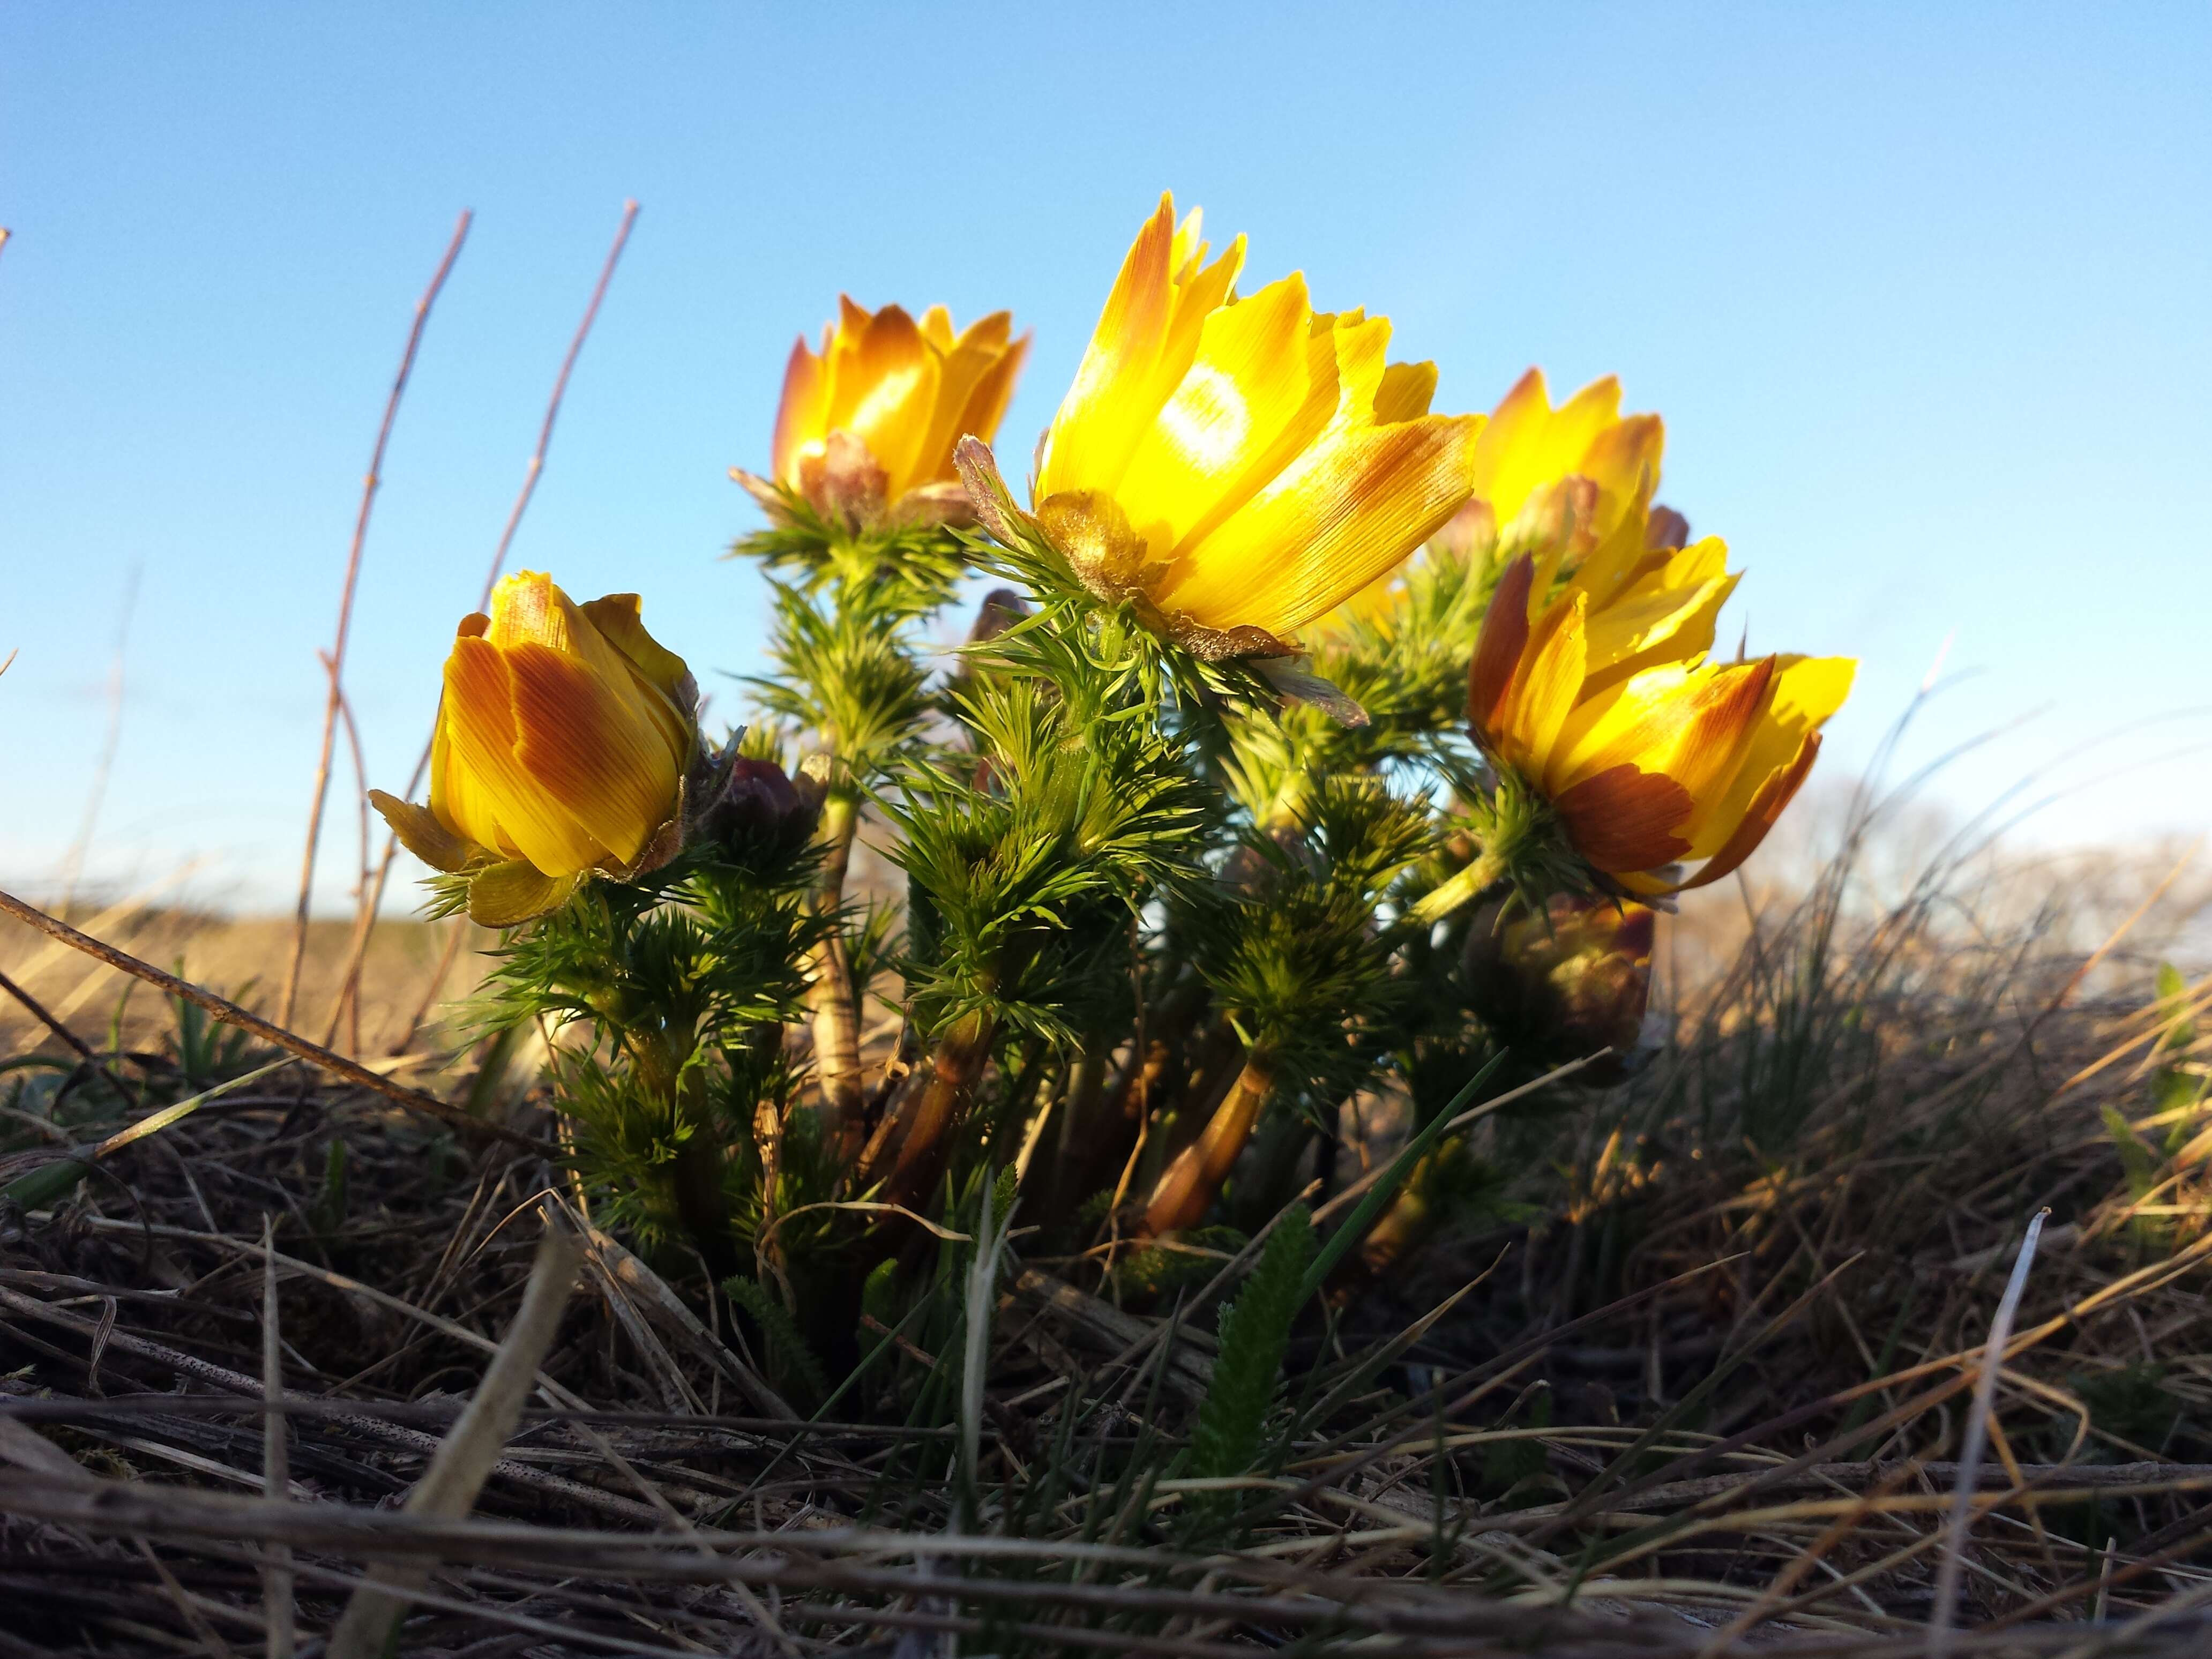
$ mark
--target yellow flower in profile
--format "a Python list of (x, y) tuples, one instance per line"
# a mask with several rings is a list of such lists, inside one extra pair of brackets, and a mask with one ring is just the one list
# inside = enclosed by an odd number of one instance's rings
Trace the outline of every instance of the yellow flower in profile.
[(1006, 410), (1030, 340), (1012, 338), (1010, 312), (993, 313), (956, 335), (945, 307), (932, 307), (918, 322), (896, 304), (872, 313), (841, 295), (839, 320), (825, 329), (818, 354), (801, 336), (789, 358), (772, 447), (773, 483), (738, 471), (734, 476), (775, 515), (782, 510), (775, 485), (795, 492), (823, 516), (858, 529), (886, 524), (967, 520), (972, 513), (952, 464), (954, 447), (970, 433), (989, 441)]
[[(1470, 675), (1470, 716), (1475, 738), (1501, 775), (1501, 795), (1519, 785), (1549, 808), (1577, 855), (1613, 890), (1650, 897), (1708, 884), (1733, 871), (1755, 849), (1808, 774), (1820, 747), (1820, 728), (1845, 700), (1856, 666), (1850, 659), (1780, 655), (1730, 664), (1710, 661), (1717, 608), (1736, 580), (1725, 572), (1726, 547), (1710, 538), (1687, 549), (1612, 546), (1583, 562), (1553, 597), (1540, 586), (1536, 556), (1522, 554), (1506, 570), (1484, 621)], [(1674, 866), (1702, 861), (1693, 876)]]
[(615, 594), (579, 606), (544, 574), (524, 572), (505, 578), (495, 591), (489, 616), (473, 614), (462, 620), (448, 659), (433, 744), (430, 799), (427, 809), (374, 791), (370, 798), (408, 849), (439, 871), (470, 873), (469, 913), (487, 926), (509, 926), (556, 907), (587, 870), (626, 876), (665, 861), (677, 850), (682, 781), (695, 750), (696, 688), (684, 661), (656, 642), (642, 626), (637, 595)]
[[(1664, 424), (1656, 414), (1620, 415), (1620, 384), (1611, 375), (1595, 381), (1554, 410), (1541, 369), (1530, 368), (1492, 411), (1473, 450), (1470, 499), (1431, 539), (1433, 553), (1455, 560), (1525, 551), (1537, 554), (1539, 591), (1547, 591), (1554, 576), (1587, 557), (1683, 545), (1687, 523), (1670, 508), (1653, 507), (1664, 441)], [(1400, 601), (1403, 585), (1395, 572), (1374, 582), (1351, 602), (1350, 615), (1373, 621), (1382, 618)]]
[[(1434, 366), (1386, 362), (1389, 323), (1358, 311), (1316, 314), (1299, 274), (1240, 297), (1232, 291), (1245, 258), (1242, 236), (1210, 264), (1195, 209), (1179, 227), (1166, 196), (1130, 248), (1075, 379), (1052, 424), (1040, 458), (1032, 523), (1089, 590), (1110, 602), (1133, 601), (1146, 622), (1205, 658), (1291, 656), (1297, 631), (1396, 566), (1465, 501), (1480, 416), (1430, 415)], [(1017, 533), (1003, 484), (981, 446), (963, 446), (961, 459), (980, 514), (1003, 540)]]

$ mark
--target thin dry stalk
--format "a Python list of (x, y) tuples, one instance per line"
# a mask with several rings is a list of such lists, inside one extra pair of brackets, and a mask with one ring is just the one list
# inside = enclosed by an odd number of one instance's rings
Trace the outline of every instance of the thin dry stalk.
[(329, 687), (303, 857), (293, 939), (279, 1001), (278, 1024), (289, 1026), (293, 1018), (307, 943), (312, 886), (339, 716), (344, 663), (365, 539), (381, 475), (386, 447), (431, 310), (461, 249), (473, 217), (471, 210), (464, 210), (427, 289), (417, 301), (399, 366), (390, 391), (374, 447), (347, 559), (332, 648), (325, 658)]
[(143, 562), (133, 563), (127, 576), (120, 603), (106, 687), (107, 720), (79, 829), (65, 856), (59, 884), (62, 891), (61, 911), (65, 917), (74, 909), (76, 894), (119, 745), (125, 702), (125, 676), (128, 636), (143, 572)]
[[(268, 1626), (267, 1659), (289, 1659), (294, 1643), (296, 1616), (289, 1546), (280, 1543), (269, 1546), (264, 1575), (264, 1610)], [(283, 1399), (283, 1361), (273, 1218), (264, 1215), (263, 1224), (264, 1273), (263, 1276), (262, 1375), (264, 1399), (273, 1401)], [(273, 1499), (283, 1500), (289, 1489), (289, 1425), (283, 1413), (270, 1411), (264, 1419), (263, 1478), (264, 1492)]]
[(1942, 1659), (1952, 1646), (1968, 1525), (1973, 1507), (1972, 1498), (1982, 1455), (1991, 1428), (1998, 1378), (2015, 1317), (2034, 1258), (2039, 1237), (2049, 1212), (2045, 1209), (2031, 1219), (2006, 1289), (1993, 1320), (1982, 1361), (1945, 1532), (1945, 1548), (1939, 1572), (1927, 1649), (1931, 1659)]
[[(359, 1020), (359, 977), (350, 966), (366, 949), (367, 919), (372, 913), (364, 903), (370, 886), (370, 811), (365, 757), (349, 699), (339, 695), (338, 708), (355, 772), (358, 814), (358, 872), (355, 892), (357, 906), (356, 925), (349, 940), (349, 970), (333, 1000), (321, 1041), (325, 1048), (334, 1045), (341, 1024), (349, 1012), (351, 1019), (347, 1051), (357, 1057), (361, 1050)], [(322, 658), (335, 679), (336, 666), (326, 654)]]
[[(581, 1245), (573, 1234), (553, 1224), (550, 1216), (520, 1310), (463, 1416), (445, 1439), (407, 1501), (407, 1514), (450, 1521), (467, 1516), (514, 1429), (558, 1328), (584, 1255)], [(380, 1568), (354, 1595), (328, 1644), (331, 1659), (378, 1659), (406, 1607), (398, 1594), (427, 1583), (428, 1568)]]
[[(635, 198), (625, 201), (622, 219), (580, 320), (556, 374), (535, 447), (526, 467), (526, 475), (504, 526), (477, 603), (478, 611), (486, 609), (505, 566), (515, 535), (540, 477), (568, 380), (593, 325), (640, 209)], [(373, 879), (365, 879), (360, 900), (360, 916), (341, 977), (340, 997), (358, 996), (360, 975), (398, 850), (397, 836), (388, 836)], [(403, 795), (411, 801), (421, 787), (432, 748), (426, 741)], [(410, 1022), (392, 1052), (400, 1053), (414, 1036), (434, 997), (434, 993)]]

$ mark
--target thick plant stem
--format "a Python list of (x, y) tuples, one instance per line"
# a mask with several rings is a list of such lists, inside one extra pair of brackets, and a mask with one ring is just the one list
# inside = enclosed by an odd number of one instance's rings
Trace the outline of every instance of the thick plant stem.
[(671, 1102), (670, 1121), (687, 1127), (668, 1165), (670, 1195), (684, 1232), (718, 1281), (738, 1272), (740, 1266), (725, 1182), (725, 1152), (705, 1091), (705, 1073), (684, 1064), (686, 1055), (674, 1042), (649, 1039), (637, 1044), (633, 1052), (639, 1076), (653, 1097)]
[(1256, 1044), (1248, 1054), (1245, 1064), (1196, 1141), (1178, 1155), (1156, 1184), (1144, 1215), (1143, 1231), (1149, 1237), (1191, 1228), (1202, 1220), (1252, 1134), (1274, 1083), (1276, 1065), (1273, 1052), (1264, 1044)]
[(881, 1182), (880, 1201), (913, 1207), (927, 1202), (942, 1173), (954, 1133), (965, 1116), (989, 1058), (995, 1025), (988, 1015), (979, 1011), (963, 1017), (939, 1039), (933, 1053), (928, 1079), (919, 1090), (907, 1094), (893, 1107), (866, 1149), (860, 1175), (864, 1186)]
[[(866, 1138), (865, 1103), (859, 1052), (858, 996), (853, 982), (849, 953), (841, 924), (833, 927), (812, 954), (808, 995), (823, 1130), (838, 1164), (848, 1166), (860, 1153)], [(825, 853), (816, 896), (819, 913), (834, 917), (840, 905), (857, 820), (857, 802), (840, 790), (824, 801), (820, 833)]]

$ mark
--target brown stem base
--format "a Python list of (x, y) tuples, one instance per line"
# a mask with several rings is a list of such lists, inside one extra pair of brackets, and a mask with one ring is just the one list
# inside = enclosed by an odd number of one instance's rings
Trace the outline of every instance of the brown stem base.
[(1249, 1139), (1276, 1079), (1273, 1054), (1256, 1046), (1196, 1141), (1182, 1152), (1160, 1177), (1147, 1204), (1141, 1231), (1148, 1237), (1188, 1229), (1202, 1220)]

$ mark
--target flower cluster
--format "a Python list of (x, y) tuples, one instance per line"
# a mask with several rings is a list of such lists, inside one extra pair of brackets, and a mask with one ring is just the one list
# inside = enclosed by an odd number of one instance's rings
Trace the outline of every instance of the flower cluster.
[[(769, 520), (735, 547), (767, 573), (775, 607), (754, 727), (709, 743), (686, 665), (647, 633), (635, 595), (574, 604), (544, 575), (514, 576), (459, 628), (447, 668), (427, 805), (374, 798), (452, 908), (510, 933), (493, 978), (491, 1020), (571, 1025), (556, 1080), (586, 1176), (649, 1246), (683, 1238), (717, 1270), (793, 1389), (857, 1355), (865, 1322), (915, 1299), (916, 1220), (958, 1212), (988, 1182), (1033, 1196), (1046, 1231), (1118, 1274), (1124, 1240), (1259, 1220), (1296, 1188), (1351, 1102), (1395, 1092), (1426, 1123), (1485, 1066), (1585, 1060), (1584, 1085), (1620, 1077), (1640, 1054), (1656, 904), (1739, 868), (1803, 783), (1853, 674), (1846, 659), (1715, 655), (1718, 615), (1737, 583), (1724, 547), (1657, 501), (1664, 428), (1601, 380), (1558, 405), (1533, 369), (1489, 414), (1437, 412), (1435, 365), (1391, 361), (1389, 322), (1358, 308), (1319, 311), (1297, 273), (1243, 292), (1244, 240), (1216, 252), (1164, 198), (1131, 246), (1018, 502), (991, 449), (1028, 349), (1004, 311), (956, 331), (946, 311), (857, 306), (792, 353), (765, 473), (736, 472)], [(1401, 1250), (1458, 1158), (1433, 1145), (1369, 1257)], [(975, 571), (1000, 579), (946, 672), (927, 632)], [(903, 892), (849, 878), (864, 844), (904, 872)]]

